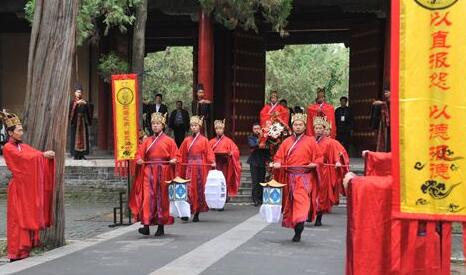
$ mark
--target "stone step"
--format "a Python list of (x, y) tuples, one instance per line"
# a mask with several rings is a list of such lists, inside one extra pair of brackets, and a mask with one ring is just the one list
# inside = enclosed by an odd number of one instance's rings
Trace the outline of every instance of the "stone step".
[(237, 196), (230, 199), (229, 203), (248, 203), (252, 202), (252, 199), (251, 194), (247, 194), (241, 195), (243, 194), (238, 194)]

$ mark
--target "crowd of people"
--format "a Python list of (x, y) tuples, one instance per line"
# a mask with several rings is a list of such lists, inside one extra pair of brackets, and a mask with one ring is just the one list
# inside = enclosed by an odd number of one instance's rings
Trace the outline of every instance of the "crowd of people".
[[(318, 89), (316, 101), (308, 106), (306, 112), (300, 107), (288, 108), (286, 100), (280, 100), (277, 92), (271, 92), (270, 100), (259, 113), (260, 120), (252, 125), (252, 133), (248, 138), (250, 153), (247, 162), (250, 166), (252, 181), (252, 198), (254, 205), (264, 207), (262, 186), (268, 181), (276, 181), (283, 188), (281, 208), (282, 226), (294, 229), (293, 241), (300, 241), (305, 222), (314, 222), (315, 226), (321, 226), (323, 214), (331, 212), (332, 207), (338, 204), (340, 195), (345, 194), (343, 179), (349, 168), (348, 147), (350, 143), (353, 119), (346, 96), (340, 99), (341, 106), (334, 110), (332, 105), (325, 101), (325, 90)], [(135, 221), (141, 222), (142, 226), (138, 231), (144, 235), (150, 235), (150, 226), (157, 225), (156, 237), (165, 235), (165, 226), (174, 223), (173, 213), (170, 208), (168, 184), (178, 182), (187, 184), (186, 200), (189, 204), (187, 214), (177, 215), (183, 222), (200, 222), (200, 214), (209, 210), (205, 194), (205, 186), (209, 171), (213, 169), (221, 171), (225, 180), (227, 200), (237, 195), (240, 185), (241, 173), (240, 152), (233, 139), (225, 135), (225, 119), (213, 121), (212, 102), (206, 99), (202, 84), (197, 86), (197, 96), (192, 105), (192, 116), (184, 109), (181, 101), (176, 102), (176, 109), (168, 115), (168, 107), (162, 103), (162, 94), (155, 95), (155, 103), (144, 103), (144, 130), (136, 157), (135, 177), (129, 200), (129, 206)], [(31, 248), (39, 243), (39, 231), (51, 225), (51, 207), (54, 184), (54, 163), (55, 153), (51, 151), (41, 152), (23, 143), (22, 139), (23, 131), (19, 117), (11, 113), (1, 112), (0, 118), (4, 123), (9, 139), (3, 150), (6, 163), (13, 176), (8, 186), (8, 257), (13, 261), (28, 257)], [(92, 105), (82, 98), (82, 89), (78, 84), (70, 108), (71, 134), (71, 152), (75, 159), (84, 159), (89, 150), (89, 126), (92, 121)], [(387, 106), (389, 102), (389, 93), (386, 101), (375, 102), (374, 107)], [(387, 117), (387, 108), (378, 108), (382, 117)], [(174, 140), (166, 133), (167, 127), (174, 131)], [(390, 121), (383, 119), (385, 125)]]

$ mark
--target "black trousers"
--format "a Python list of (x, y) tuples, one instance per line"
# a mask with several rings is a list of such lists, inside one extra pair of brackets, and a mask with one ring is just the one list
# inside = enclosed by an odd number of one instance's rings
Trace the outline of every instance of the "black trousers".
[(185, 138), (186, 131), (186, 127), (183, 125), (175, 125), (173, 130), (174, 132), (175, 141), (178, 147), (180, 147)]
[(350, 151), (351, 140), (351, 136), (350, 132), (337, 132), (337, 136), (336, 138), (344, 147), (348, 153), (349, 155)]
[(252, 196), (253, 202), (262, 202), (263, 191), (263, 187), (258, 183), (264, 183), (265, 181), (266, 170), (265, 166), (261, 167), (256, 165), (250, 164), (250, 168), (252, 180)]

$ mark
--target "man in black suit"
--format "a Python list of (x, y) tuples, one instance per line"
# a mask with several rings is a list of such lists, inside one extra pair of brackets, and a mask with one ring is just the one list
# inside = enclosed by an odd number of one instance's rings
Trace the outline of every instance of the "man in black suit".
[(190, 126), (189, 114), (186, 110), (182, 108), (182, 101), (177, 101), (176, 104), (176, 110), (172, 111), (169, 120), (169, 128), (173, 130), (174, 131), (175, 141), (178, 147), (180, 147), (185, 138), (185, 133), (189, 130)]
[(259, 183), (265, 182), (266, 170), (266, 163), (270, 161), (270, 156), (269, 151), (265, 143), (262, 143), (261, 140), (262, 130), (260, 125), (257, 121), (252, 127), (253, 134), (248, 137), (248, 143), (250, 150), (250, 155), (247, 162), (250, 166), (251, 175), (252, 179), (252, 198), (255, 206), (262, 204), (263, 188)]
[(162, 96), (159, 92), (155, 97), (155, 103), (144, 103), (143, 106), (143, 114), (145, 114), (144, 127), (149, 133), (149, 136), (153, 134), (151, 126), (151, 117), (152, 113), (158, 112), (164, 114), (168, 114), (168, 109), (166, 105), (162, 103)]
[(337, 134), (336, 138), (345, 148), (348, 153), (350, 152), (351, 138), (353, 129), (354, 121), (352, 111), (350, 107), (348, 107), (348, 99), (346, 96), (342, 96), (340, 99), (341, 106), (335, 110), (335, 115), (337, 130)]

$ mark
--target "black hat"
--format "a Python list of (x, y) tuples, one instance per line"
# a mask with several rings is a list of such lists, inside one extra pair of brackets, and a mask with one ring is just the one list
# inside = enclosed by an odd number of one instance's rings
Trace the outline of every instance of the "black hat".
[(196, 91), (203, 90), (204, 90), (203, 84), (202, 83), (198, 83), (196, 87)]
[(80, 84), (82, 83), (76, 83), (74, 87), (75, 92), (77, 90), (78, 90), (82, 91), (83, 89), (82, 85)]

